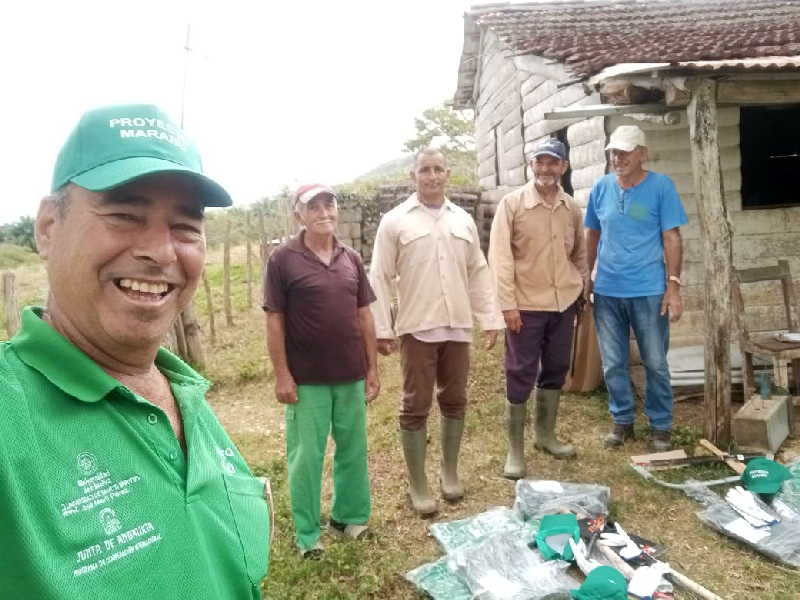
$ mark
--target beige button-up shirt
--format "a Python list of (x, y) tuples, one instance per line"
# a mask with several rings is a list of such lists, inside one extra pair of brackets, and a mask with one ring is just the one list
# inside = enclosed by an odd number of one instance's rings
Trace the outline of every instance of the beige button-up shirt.
[(489, 262), (496, 281), (498, 295), (502, 310), (564, 311), (578, 298), (588, 277), (586, 250), (581, 208), (560, 188), (553, 207), (546, 206), (532, 182), (503, 197), (497, 207), (490, 233)]
[[(493, 280), (480, 246), (476, 225), (468, 213), (446, 199), (438, 215), (428, 212), (413, 193), (408, 199), (388, 212), (381, 220), (376, 236), (369, 275), (369, 279), (378, 300), (371, 305), (378, 339), (391, 339), (397, 336), (441, 327), (468, 328), (473, 327), (473, 316), (483, 330), (503, 329), (505, 325), (496, 297)], [(392, 318), (392, 302), (398, 298), (396, 319)]]

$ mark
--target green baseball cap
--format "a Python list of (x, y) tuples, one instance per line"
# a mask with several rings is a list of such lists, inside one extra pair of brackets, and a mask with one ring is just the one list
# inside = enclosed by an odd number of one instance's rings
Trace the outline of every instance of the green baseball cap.
[(578, 600), (627, 600), (627, 583), (623, 575), (617, 570), (608, 566), (598, 566), (590, 571), (580, 588), (571, 592), (572, 597)]
[(183, 173), (193, 178), (197, 183), (205, 206), (224, 207), (233, 204), (229, 194), (218, 184), (203, 174), (200, 154), (181, 129), (160, 109), (153, 105), (138, 104), (103, 107), (86, 112), (70, 135), (59, 153), (54, 170), (51, 191), (55, 191), (70, 182), (92, 191), (104, 191), (121, 185), (146, 175), (158, 173)]
[(741, 477), (742, 483), (747, 490), (760, 494), (774, 494), (780, 490), (784, 481), (792, 478), (791, 472), (783, 465), (774, 461), (764, 458), (757, 458), (748, 462), (747, 466)]

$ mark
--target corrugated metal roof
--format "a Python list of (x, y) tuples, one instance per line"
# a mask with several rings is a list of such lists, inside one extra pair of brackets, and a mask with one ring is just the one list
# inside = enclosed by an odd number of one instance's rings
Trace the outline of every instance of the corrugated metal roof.
[(712, 69), (723, 68), (768, 70), (797, 69), (796, 59), (777, 60), (800, 55), (800, 0), (588, 0), (580, 1), (475, 6), (465, 16), (465, 42), (455, 102), (465, 104), (471, 99), (471, 82), (475, 77), (477, 49), (475, 39), (478, 30), (488, 29), (495, 33), (509, 55), (531, 54), (559, 61), (578, 77), (591, 76), (612, 65), (623, 63), (676, 63), (695, 69)]
[(728, 69), (750, 71), (759, 71), (766, 70), (775, 71), (800, 69), (800, 56), (771, 56), (769, 57), (706, 61), (696, 61), (682, 62), (678, 63), (678, 67), (696, 70), (724, 70)]

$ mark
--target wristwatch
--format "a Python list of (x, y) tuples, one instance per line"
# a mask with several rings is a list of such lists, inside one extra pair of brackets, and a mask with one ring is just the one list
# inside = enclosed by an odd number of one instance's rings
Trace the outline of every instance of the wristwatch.
[(668, 281), (673, 281), (677, 283), (679, 285), (677, 286), (682, 286), (682, 284), (681, 280), (678, 276), (674, 275), (669, 275), (668, 277)]

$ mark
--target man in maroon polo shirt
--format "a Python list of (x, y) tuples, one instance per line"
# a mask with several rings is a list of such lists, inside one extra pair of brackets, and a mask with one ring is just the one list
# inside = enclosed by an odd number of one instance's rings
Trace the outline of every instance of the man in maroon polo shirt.
[(366, 407), (379, 393), (375, 330), (369, 306), (375, 299), (359, 256), (354, 250), (341, 244), (335, 236), (338, 211), (335, 193), (329, 187), (316, 184), (299, 187), (295, 202), (295, 216), (303, 227), (299, 234), (282, 245), (271, 255), (266, 268), (264, 308), (267, 313), (268, 348), (275, 375), (275, 395), (285, 406), (286, 437), (290, 494), (298, 548), (303, 557), (318, 558), (322, 551), (320, 541), (320, 500), (323, 462), (329, 431), (336, 445), (333, 468), (334, 486), (330, 523), (334, 529), (356, 539), (366, 534), (371, 505), (367, 468)]

